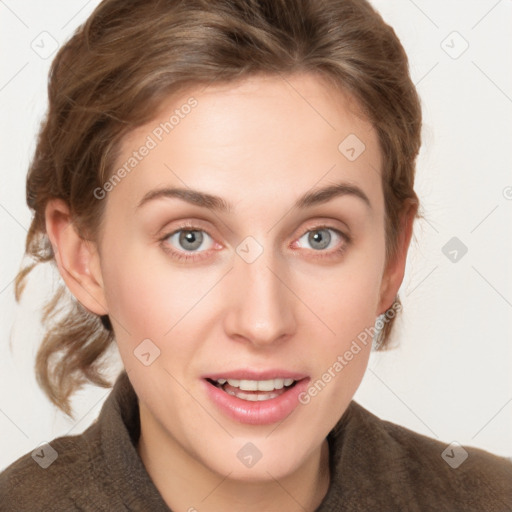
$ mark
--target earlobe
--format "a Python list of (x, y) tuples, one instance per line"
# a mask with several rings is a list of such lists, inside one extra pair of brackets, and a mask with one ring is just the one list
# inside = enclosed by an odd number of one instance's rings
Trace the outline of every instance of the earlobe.
[(385, 313), (393, 304), (397, 296), (404, 277), (408, 250), (412, 236), (414, 220), (417, 212), (417, 204), (412, 204), (409, 208), (405, 210), (402, 215), (401, 222), (402, 227), (399, 234), (396, 254), (386, 267), (382, 281), (379, 307), (377, 315)]
[(45, 214), (46, 231), (52, 245), (57, 265), (60, 273), (70, 291), (83, 306), (94, 314), (103, 315), (108, 313), (103, 287), (98, 251), (94, 243), (80, 237), (72, 222), (69, 207), (62, 199), (52, 199), (47, 204)]

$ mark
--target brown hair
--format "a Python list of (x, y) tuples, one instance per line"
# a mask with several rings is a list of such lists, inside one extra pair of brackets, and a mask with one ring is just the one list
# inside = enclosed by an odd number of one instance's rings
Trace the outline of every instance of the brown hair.
[[(419, 201), (414, 190), (415, 162), (420, 146), (421, 110), (419, 98), (409, 75), (407, 56), (394, 31), (365, 0), (104, 0), (60, 49), (51, 66), (48, 85), (49, 107), (41, 126), (34, 155), (27, 176), (26, 199), (34, 215), (26, 240), (26, 252), (34, 261), (18, 273), (15, 285), (16, 301), (20, 299), (27, 275), (38, 262), (56, 262), (45, 229), (44, 210), (49, 199), (61, 198), (69, 205), (75, 228), (81, 236), (93, 239), (99, 230), (105, 201), (96, 200), (93, 191), (104, 184), (112, 173), (121, 140), (131, 129), (152, 120), (163, 99), (192, 85), (233, 81), (258, 73), (274, 74), (315, 73), (351, 95), (377, 130), (383, 156), (382, 182), (386, 211), (386, 259), (396, 253), (402, 215), (408, 205), (415, 205), (418, 218)], [(71, 416), (69, 397), (87, 381), (106, 387), (110, 386), (101, 373), (101, 360), (115, 336), (107, 318), (100, 318), (88, 311), (60, 283), (60, 288), (45, 306), (43, 317), (46, 331), (36, 358), (36, 374), (38, 383), (53, 403)], [(387, 348), (394, 321), (392, 317), (380, 332), (378, 350)]]

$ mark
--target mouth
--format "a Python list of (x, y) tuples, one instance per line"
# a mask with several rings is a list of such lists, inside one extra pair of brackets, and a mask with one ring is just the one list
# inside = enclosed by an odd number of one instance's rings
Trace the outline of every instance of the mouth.
[(256, 425), (266, 425), (282, 421), (294, 411), (300, 404), (299, 397), (308, 387), (310, 379), (305, 373), (292, 372), (282, 369), (253, 370), (247, 368), (238, 370), (226, 371), (202, 376), (205, 394), (217, 409), (225, 416), (240, 423)]
[(295, 386), (302, 379), (284, 378), (277, 378), (262, 380), (230, 379), (222, 378), (215, 379), (206, 378), (207, 382), (226, 393), (239, 399), (254, 402), (271, 400), (280, 396)]

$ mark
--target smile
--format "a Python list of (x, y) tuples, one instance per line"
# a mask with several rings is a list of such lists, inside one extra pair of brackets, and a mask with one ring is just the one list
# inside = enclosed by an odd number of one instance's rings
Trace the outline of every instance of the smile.
[(247, 401), (266, 401), (277, 397), (284, 393), (290, 388), (294, 386), (297, 381), (290, 378), (281, 378), (262, 380), (248, 380), (226, 379), (222, 378), (208, 381), (228, 394)]
[(271, 424), (284, 420), (300, 404), (298, 397), (302, 391), (306, 389), (310, 378), (302, 374), (275, 371), (263, 372), (242, 371), (233, 372), (229, 375), (221, 375), (209, 376), (202, 379), (208, 397), (222, 414), (238, 422), (256, 425)]

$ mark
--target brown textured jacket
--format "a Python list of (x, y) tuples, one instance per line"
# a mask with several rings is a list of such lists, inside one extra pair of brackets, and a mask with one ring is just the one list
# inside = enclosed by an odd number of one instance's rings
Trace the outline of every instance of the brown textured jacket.
[[(324, 499), (315, 512), (398, 512), (402, 511), (419, 512), (512, 512), (512, 461), (476, 448), (452, 446), (416, 433), (401, 426), (380, 419), (353, 400), (336, 426), (329, 434), (331, 483)], [(50, 446), (40, 448), (19, 458), (0, 474), (0, 511), (105, 512), (137, 511), (170, 512), (147, 472), (135, 448), (140, 431), (138, 399), (124, 370), (118, 378), (112, 391), (105, 402), (98, 418), (83, 434), (58, 438), (50, 442)]]

